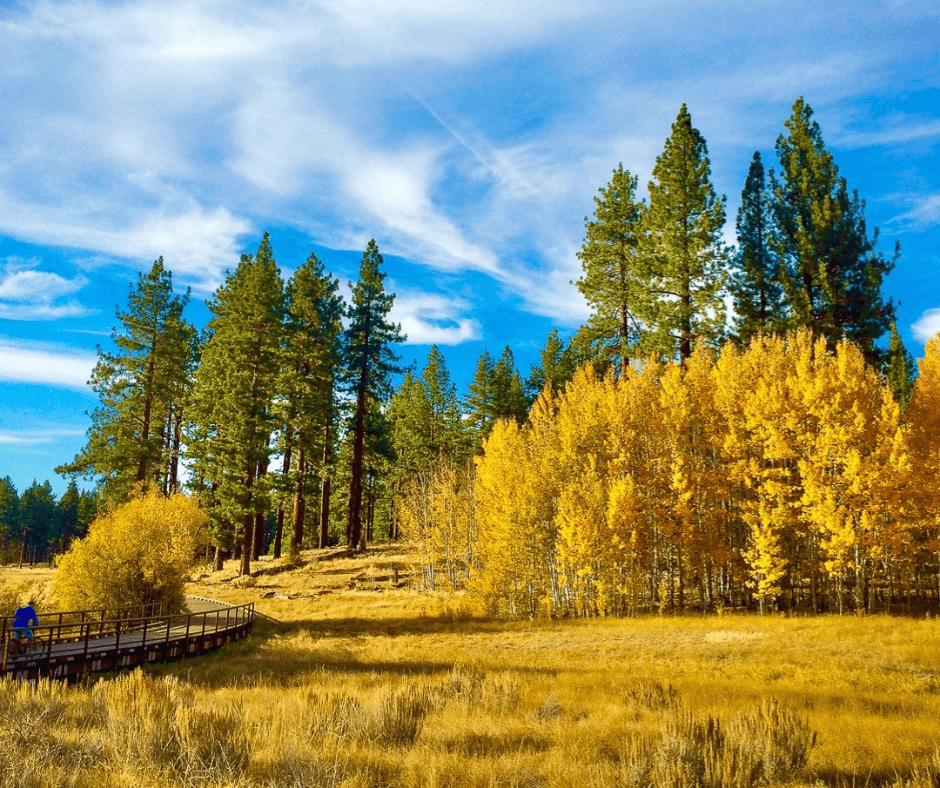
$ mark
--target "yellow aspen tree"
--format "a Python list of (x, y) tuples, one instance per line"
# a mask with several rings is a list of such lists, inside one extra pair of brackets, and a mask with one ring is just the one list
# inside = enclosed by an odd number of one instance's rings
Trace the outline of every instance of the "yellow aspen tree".
[(671, 475), (669, 450), (663, 422), (663, 411), (660, 394), (660, 381), (663, 371), (662, 364), (651, 358), (633, 366), (616, 383), (609, 405), (610, 487), (607, 520), (612, 539), (621, 553), (619, 560), (634, 608), (643, 601), (649, 608), (669, 601), (660, 594), (670, 585), (668, 535), (672, 524), (669, 504)]
[(924, 357), (918, 360), (918, 373), (910, 404), (905, 415), (910, 430), (914, 468), (916, 496), (911, 497), (918, 510), (916, 516), (919, 523), (917, 539), (925, 555), (936, 569), (938, 598), (940, 598), (940, 492), (937, 481), (940, 470), (940, 332), (929, 339), (925, 346)]
[(834, 353), (818, 356), (808, 409), (818, 426), (815, 441), (800, 463), (804, 486), (804, 513), (807, 520), (821, 535), (826, 558), (825, 566), (836, 582), (839, 608), (843, 610), (845, 585), (851, 588), (855, 610), (870, 608), (869, 585), (873, 566), (882, 558), (884, 534), (882, 526), (886, 515), (897, 515), (889, 509), (894, 496), (890, 488), (903, 482), (907, 464), (903, 435), (899, 435), (901, 410), (878, 373), (866, 364), (861, 351), (852, 343), (842, 340)]
[(514, 617), (533, 617), (550, 613), (552, 602), (552, 576), (555, 538), (552, 507), (554, 491), (539, 474), (540, 461), (530, 426), (520, 427), (514, 420), (498, 420), (484, 443), (482, 457), (477, 458), (476, 505), (480, 537), (479, 548), (481, 571), (474, 585), (490, 609)]
[[(558, 572), (565, 596), (582, 616), (610, 610), (611, 577), (617, 570), (613, 562), (611, 537), (606, 527), (607, 493), (609, 482), (609, 410), (614, 384), (612, 378), (598, 380), (589, 366), (578, 371), (557, 399), (557, 407), (551, 415), (551, 426), (546, 425), (545, 434), (551, 433), (551, 441), (544, 441), (539, 453), (549, 463), (559, 491), (555, 519), (558, 535)], [(540, 415), (534, 413), (533, 429), (540, 423)]]

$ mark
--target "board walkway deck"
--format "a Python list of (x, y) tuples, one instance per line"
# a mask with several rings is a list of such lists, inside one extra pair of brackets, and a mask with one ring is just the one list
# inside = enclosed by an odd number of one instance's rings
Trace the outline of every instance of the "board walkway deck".
[(129, 611), (77, 611), (49, 613), (40, 616), (42, 623), (54, 621), (58, 622), (33, 628), (34, 634), (42, 640), (43, 646), (15, 655), (9, 634), (12, 629), (11, 618), (0, 619), (0, 641), (3, 645), (0, 673), (18, 679), (35, 679), (41, 677), (74, 680), (91, 673), (118, 670), (152, 662), (164, 662), (205, 653), (247, 636), (251, 629), (255, 613), (253, 604), (234, 606), (200, 597), (187, 597), (187, 612), (171, 615), (159, 615), (146, 609), (143, 615), (131, 618)]

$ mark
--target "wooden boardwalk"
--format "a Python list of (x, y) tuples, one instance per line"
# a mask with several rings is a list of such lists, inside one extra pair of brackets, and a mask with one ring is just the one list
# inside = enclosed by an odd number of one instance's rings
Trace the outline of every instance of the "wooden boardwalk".
[(187, 597), (187, 612), (173, 615), (159, 615), (157, 611), (145, 610), (139, 616), (136, 611), (74, 611), (39, 615), (42, 626), (33, 628), (34, 634), (43, 640), (43, 646), (15, 656), (10, 644), (11, 618), (0, 619), (0, 641), (3, 645), (0, 674), (19, 679), (35, 679), (41, 677), (74, 680), (90, 673), (123, 669), (146, 663), (168, 661), (202, 654), (248, 635), (254, 620), (254, 604), (232, 606), (204, 598)]

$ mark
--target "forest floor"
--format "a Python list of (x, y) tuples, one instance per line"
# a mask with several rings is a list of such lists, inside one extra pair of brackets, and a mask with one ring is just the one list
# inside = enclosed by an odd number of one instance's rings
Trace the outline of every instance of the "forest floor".
[[(727, 738), (726, 775), (712, 784), (746, 788), (760, 778), (743, 776), (738, 762), (745, 758), (744, 734), (765, 761), (764, 782), (811, 786), (937, 786), (940, 778), (940, 621), (890, 617), (786, 617), (739, 615), (508, 622), (473, 614), (461, 598), (417, 591), (412, 556), (398, 547), (379, 546), (360, 556), (339, 549), (305, 552), (300, 563), (264, 559), (254, 565), (252, 578), (239, 578), (233, 562), (220, 572), (198, 571), (186, 592), (234, 603), (254, 602), (259, 615), (251, 636), (204, 657), (147, 669), (159, 682), (136, 673), (83, 688), (41, 690), (63, 710), (61, 718), (44, 723), (62, 749), (30, 785), (406, 786), (565, 786), (679, 786), (700, 768), (702, 742)], [(795, 776), (778, 764), (777, 776), (767, 773), (772, 750), (794, 753), (816, 733), (806, 766)], [(5, 688), (0, 695), (0, 729), (14, 724), (3, 698), (27, 691)], [(706, 732), (708, 716), (721, 719), (721, 737)], [(135, 741), (172, 742), (148, 751)], [(89, 772), (66, 765), (86, 757)]]

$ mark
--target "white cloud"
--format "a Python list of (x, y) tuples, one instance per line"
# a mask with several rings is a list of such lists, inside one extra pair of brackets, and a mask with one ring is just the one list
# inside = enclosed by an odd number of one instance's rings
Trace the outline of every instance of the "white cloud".
[(40, 260), (23, 261), (17, 258), (8, 258), (5, 265), (0, 270), (0, 318), (14, 320), (52, 320), (65, 317), (79, 317), (88, 314), (89, 310), (75, 300), (66, 297), (87, 286), (87, 279), (80, 275), (71, 280), (55, 273), (36, 270)]
[(924, 343), (940, 331), (940, 308), (932, 308), (924, 311), (918, 319), (911, 326), (911, 330), (913, 335), (919, 342)]
[[(322, 245), (350, 249), (374, 235), (384, 250), (439, 270), (483, 272), (525, 309), (573, 322), (586, 310), (569, 281), (579, 274), (574, 252), (592, 196), (618, 160), (647, 175), (681, 101), (687, 100), (706, 137), (722, 134), (728, 145), (751, 144), (755, 137), (772, 140), (793, 97), (805, 92), (831, 103), (877, 86), (877, 71), (894, 53), (881, 37), (859, 36), (843, 6), (735, 1), (712, 8), (686, 0), (641, 0), (625, 16), (616, 4), (559, 0), (509, 0), (483, 8), (470, 0), (402, 0), (319, 0), (257, 4), (211, 0), (100, 2), (96, 0), (40, 0), (0, 13), (0, 34), (6, 57), (0, 72), (0, 111), (8, 120), (0, 134), (0, 231), (35, 243), (69, 247), (146, 264), (161, 254), (180, 282), (208, 292), (236, 262), (246, 236), (268, 224), (304, 229)], [(935, 133), (927, 121), (919, 128), (886, 128), (881, 145)], [(57, 302), (28, 312), (22, 304), (6, 316), (58, 317), (77, 307)], [(757, 17), (764, 32), (787, 23), (788, 36), (753, 37)]]
[(0, 381), (15, 383), (37, 384), (88, 391), (87, 382), (97, 360), (96, 356), (85, 352), (68, 350), (59, 346), (35, 342), (22, 342), (0, 337)]
[(924, 140), (932, 140), (940, 138), (940, 120), (918, 121), (909, 121), (905, 119), (897, 119), (885, 127), (876, 130), (849, 132), (836, 136), (833, 141), (838, 146), (844, 148), (856, 148), (897, 145)]
[(465, 299), (448, 297), (443, 295), (410, 291), (402, 293), (398, 291), (389, 320), (400, 323), (403, 331), (407, 336), (406, 344), (433, 344), (453, 346), (480, 338), (481, 333), (478, 321), (463, 315), (472, 307)]
[(933, 194), (918, 198), (913, 207), (890, 220), (889, 227), (909, 231), (924, 231), (940, 225), (940, 194)]
[(69, 438), (86, 434), (84, 430), (76, 428), (63, 428), (52, 430), (32, 430), (0, 431), (0, 445), (19, 446), (37, 445), (54, 443), (58, 439), (64, 437)]

